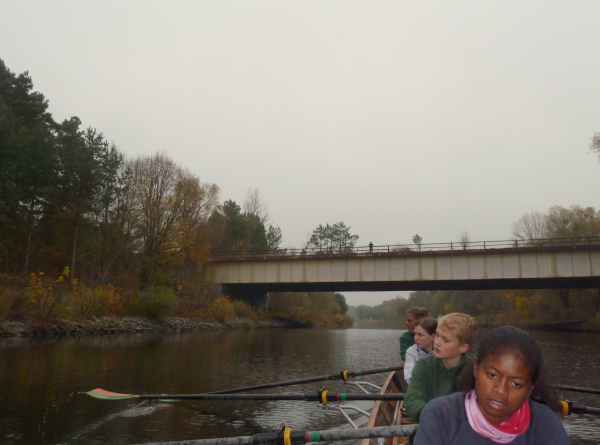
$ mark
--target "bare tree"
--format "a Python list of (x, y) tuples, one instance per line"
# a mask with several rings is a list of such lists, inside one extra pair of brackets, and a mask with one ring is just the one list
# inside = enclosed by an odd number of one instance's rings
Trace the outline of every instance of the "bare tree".
[(256, 216), (262, 224), (266, 224), (269, 221), (268, 206), (260, 197), (260, 193), (258, 189), (254, 189), (249, 188), (246, 194), (243, 204), (243, 209), (245, 213)]
[(150, 157), (140, 157), (128, 163), (133, 175), (133, 203), (138, 214), (136, 229), (136, 235), (141, 242), (144, 253), (154, 255), (169, 251), (182, 251), (194, 243), (194, 234), (199, 225), (205, 222), (217, 203), (219, 188), (213, 184), (204, 184), (187, 170), (179, 167), (164, 154), (158, 153)]
[(591, 152), (595, 152), (598, 156), (598, 157), (600, 161), (600, 133), (596, 133), (592, 138), (589, 147)]
[(515, 239), (527, 242), (537, 239), (548, 238), (548, 221), (546, 215), (536, 211), (533, 211), (525, 214), (512, 225), (512, 234)]
[(470, 237), (468, 231), (462, 231), (459, 237), (459, 243), (461, 247), (465, 250), (468, 248), (470, 241)]

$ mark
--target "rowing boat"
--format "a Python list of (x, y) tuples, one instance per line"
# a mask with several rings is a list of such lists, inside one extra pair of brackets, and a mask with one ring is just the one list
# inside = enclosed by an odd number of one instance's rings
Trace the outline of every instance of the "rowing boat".
[[(415, 424), (414, 420), (407, 415), (403, 408), (404, 401), (386, 400), (378, 400), (375, 403), (368, 422), (367, 427), (400, 425)], [(404, 379), (402, 370), (398, 370), (390, 372), (379, 394), (401, 393), (405, 391), (407, 385)], [(390, 437), (383, 439), (378, 439), (368, 438), (363, 440), (361, 445), (387, 445), (394, 445), (405, 444), (409, 443), (409, 437)]]

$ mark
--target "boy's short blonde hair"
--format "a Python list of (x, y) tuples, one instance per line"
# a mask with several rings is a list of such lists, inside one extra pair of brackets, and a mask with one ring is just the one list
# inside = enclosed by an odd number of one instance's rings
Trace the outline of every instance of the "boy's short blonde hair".
[(477, 335), (477, 329), (474, 319), (463, 313), (451, 313), (438, 318), (438, 327), (451, 331), (459, 340), (459, 344), (465, 344), (472, 345)]

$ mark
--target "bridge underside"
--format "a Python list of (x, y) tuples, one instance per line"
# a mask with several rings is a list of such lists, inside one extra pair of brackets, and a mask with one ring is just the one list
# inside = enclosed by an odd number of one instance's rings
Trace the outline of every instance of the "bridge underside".
[(481, 290), (504, 289), (569, 289), (600, 288), (600, 277), (575, 277), (571, 278), (499, 279), (469, 280), (441, 280), (419, 281), (336, 282), (269, 283), (246, 283), (222, 284), (223, 293), (230, 295), (239, 295), (247, 293), (255, 294), (273, 292), (341, 292), (364, 291), (406, 291), (429, 290)]

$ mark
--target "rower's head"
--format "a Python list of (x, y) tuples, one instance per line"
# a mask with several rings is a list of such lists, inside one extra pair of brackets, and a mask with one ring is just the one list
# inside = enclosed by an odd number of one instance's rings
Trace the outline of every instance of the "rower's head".
[(436, 337), (434, 343), (434, 356), (443, 360), (448, 364), (456, 362), (453, 366), (456, 366), (460, 360), (462, 355), (466, 354), (474, 340), (477, 333), (477, 329), (474, 320), (468, 315), (461, 313), (450, 313), (438, 319), (438, 325), (436, 331)]
[(438, 318), (438, 330), (440, 329), (456, 337), (459, 345), (472, 345), (477, 335), (477, 328), (473, 318), (463, 313), (451, 313)]
[(405, 322), (408, 331), (412, 334), (414, 331), (415, 322), (420, 319), (427, 317), (429, 317), (429, 313), (427, 309), (418, 307), (412, 307), (406, 311), (406, 318)]
[(431, 352), (433, 349), (433, 344), (435, 337), (437, 326), (437, 319), (429, 317), (426, 317), (416, 320), (414, 327), (414, 337), (416, 345), (421, 349), (427, 352)]
[(553, 386), (549, 383), (545, 374), (541, 350), (536, 340), (531, 337), (527, 332), (512, 326), (502, 326), (491, 331), (484, 337), (479, 345), (476, 357), (471, 364), (463, 369), (459, 382), (459, 389), (466, 393), (474, 389), (477, 397), (478, 403), (483, 414), (491, 423), (501, 423), (507, 420), (524, 402), (529, 397), (547, 404), (554, 409), (559, 409), (558, 398)]

